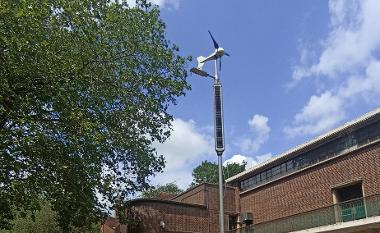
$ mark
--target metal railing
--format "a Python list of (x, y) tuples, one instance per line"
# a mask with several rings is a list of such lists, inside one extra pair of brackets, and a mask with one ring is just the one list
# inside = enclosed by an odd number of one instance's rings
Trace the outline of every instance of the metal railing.
[(247, 226), (237, 229), (236, 229), (225, 231), (225, 233), (255, 233), (253, 225), (249, 225), (251, 226)]
[(253, 225), (244, 228), (227, 231), (225, 233), (283, 233), (301, 230), (340, 223), (376, 216), (380, 216), (380, 194), (369, 196), (353, 200), (306, 212), (267, 222)]

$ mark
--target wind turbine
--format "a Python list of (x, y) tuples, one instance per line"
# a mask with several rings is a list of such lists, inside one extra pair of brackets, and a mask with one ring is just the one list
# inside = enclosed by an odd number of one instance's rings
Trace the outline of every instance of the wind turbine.
[(197, 69), (202, 70), (203, 68), (204, 63), (208, 61), (215, 60), (217, 64), (218, 60), (219, 62), (219, 70), (221, 70), (221, 66), (222, 62), (221, 63), (222, 56), (227, 55), (225, 56), (230, 56), (230, 54), (226, 52), (225, 51), (222, 47), (219, 47), (218, 43), (217, 43), (212, 34), (210, 31), (208, 31), (211, 38), (212, 39), (215, 50), (213, 53), (206, 57), (202, 56), (197, 57), (198, 65)]
[[(224, 49), (220, 47), (214, 38), (210, 31), (208, 31), (213, 42), (215, 50), (213, 53), (206, 57), (200, 56), (197, 58), (198, 66), (191, 69), (191, 72), (204, 77), (210, 77), (214, 79), (213, 87), (214, 101), (214, 127), (215, 149), (218, 159), (219, 186), (219, 213), (220, 233), (224, 233), (224, 217), (223, 194), (223, 189), (222, 166), (222, 155), (225, 149), (224, 128), (223, 100), (222, 95), (222, 85), (220, 80), (218, 76), (218, 69), (217, 65), (219, 60), (219, 71), (221, 71), (221, 60), (224, 55), (230, 56)], [(214, 60), (215, 68), (215, 72), (214, 76), (208, 74), (206, 71), (202, 70), (205, 62)]]

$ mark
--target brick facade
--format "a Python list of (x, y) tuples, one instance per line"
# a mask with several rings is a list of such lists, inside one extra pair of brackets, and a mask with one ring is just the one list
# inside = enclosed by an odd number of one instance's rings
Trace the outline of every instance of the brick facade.
[(333, 205), (333, 201), (332, 188), (347, 183), (357, 181), (362, 181), (364, 196), (370, 196), (376, 194), (380, 194), (380, 184), (379, 180), (380, 174), (380, 142), (375, 144), (347, 154), (292, 175), (242, 194), (240, 198), (241, 212), (251, 212), (254, 216), (254, 224), (270, 221), (281, 218)]
[[(325, 225), (333, 225), (337, 222), (336, 209), (337, 198), (336, 193), (341, 192), (339, 188), (352, 184), (360, 191), (362, 203), (368, 202), (363, 218), (368, 217), (380, 216), (380, 120), (380, 109), (377, 110), (315, 139), (308, 142), (250, 170), (243, 172), (227, 180), (236, 187), (226, 187), (224, 192), (225, 230), (229, 229), (229, 216), (237, 216), (242, 213), (252, 213), (255, 232), (287, 232), (319, 226), (313, 214), (318, 210), (322, 218), (321, 222)], [(173, 232), (180, 233), (219, 233), (219, 191), (217, 185), (209, 184), (201, 184), (169, 200), (138, 199), (131, 201), (132, 209), (139, 214), (142, 223), (141, 228), (136, 232), (153, 233)], [(323, 148), (323, 144), (335, 139), (345, 137), (355, 130), (370, 124), (374, 126), (368, 130), (368, 134), (373, 136), (366, 141), (360, 141), (361, 144), (351, 144), (338, 152), (330, 153), (331, 156), (324, 160), (317, 160), (306, 167), (301, 167), (297, 170), (285, 170), (290, 172), (271, 180), (267, 180), (259, 185), (240, 190), (240, 182), (248, 180), (260, 173), (276, 167), (303, 153), (316, 148)], [(247, 227), (241, 221), (238, 217), (238, 227)], [(160, 221), (165, 222), (165, 228), (160, 228)], [(377, 125), (371, 124), (377, 121)], [(367, 230), (373, 228), (361, 228)], [(339, 219), (338, 223), (344, 221)], [(358, 140), (362, 138), (358, 136)]]
[[(228, 216), (236, 216), (242, 213), (248, 212), (253, 214), (254, 222), (256, 226), (276, 220), (330, 206), (334, 204), (332, 189), (353, 182), (361, 182), (364, 196), (380, 195), (380, 142), (378, 141), (364, 147), (341, 155), (328, 161), (323, 162), (262, 186), (246, 192), (240, 192), (239, 188), (227, 187), (224, 192), (225, 224), (225, 229), (229, 230), (228, 221)], [(184, 233), (219, 233), (219, 193), (217, 185), (209, 184), (201, 184), (169, 200), (138, 199), (131, 202), (132, 209), (138, 214), (142, 224), (133, 232), (140, 233), (162, 233), (167, 232)], [(165, 222), (165, 228), (160, 228), (160, 221)]]
[[(151, 233), (176, 232), (208, 232), (208, 214), (206, 206), (187, 205), (173, 202), (164, 202), (157, 200), (146, 200), (142, 201), (137, 201), (133, 203), (132, 211), (137, 213), (137, 217), (140, 221), (139, 226), (132, 232), (138, 233), (142, 232)], [(164, 229), (159, 226), (162, 220), (165, 225)]]
[[(169, 200), (139, 199), (131, 201), (131, 209), (135, 216), (140, 222), (139, 227), (133, 232), (140, 233), (162, 233), (166, 232), (189, 233), (219, 233), (219, 193), (217, 185), (205, 183), (197, 186)], [(228, 229), (228, 219), (229, 215), (237, 215), (236, 208), (236, 189), (231, 187), (226, 187), (224, 194), (225, 218), (225, 228)], [(165, 228), (160, 227), (160, 221), (165, 222)]]

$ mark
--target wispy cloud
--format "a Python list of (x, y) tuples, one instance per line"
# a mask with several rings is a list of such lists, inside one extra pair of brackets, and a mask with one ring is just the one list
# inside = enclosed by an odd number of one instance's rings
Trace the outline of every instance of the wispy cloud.
[(164, 155), (166, 162), (166, 166), (163, 173), (158, 175), (153, 179), (153, 183), (160, 184), (164, 184), (174, 182), (181, 188), (187, 188), (192, 180), (192, 165), (197, 165), (200, 161), (208, 158), (208, 156), (214, 156), (212, 137), (207, 132), (203, 132), (196, 124), (194, 121), (186, 121), (178, 118), (173, 121), (173, 130), (171, 136), (162, 144), (156, 144), (154, 145), (158, 152), (160, 154)]
[(151, 0), (152, 3), (160, 6), (161, 7), (171, 9), (178, 9), (180, 5), (180, 0)]
[(272, 158), (274, 156), (270, 153), (268, 153), (266, 154), (260, 155), (253, 157), (243, 155), (239, 154), (234, 155), (229, 159), (224, 161), (223, 165), (226, 165), (230, 163), (235, 163), (242, 164), (243, 162), (247, 162), (246, 169), (248, 169)]
[[(147, 1), (153, 4), (158, 5), (159, 7), (173, 10), (177, 10), (180, 6), (180, 0), (149, 0)], [(128, 5), (134, 7), (136, 4), (136, 0), (127, 0)]]
[(339, 97), (332, 95), (328, 90), (319, 96), (312, 96), (307, 104), (303, 108), (300, 112), (295, 115), (293, 125), (285, 127), (284, 130), (285, 134), (289, 137), (294, 137), (300, 135), (312, 135), (317, 134), (329, 129), (344, 118), (345, 114), (343, 109), (343, 105), (342, 101)]
[(323, 49), (319, 53), (318, 59), (313, 63), (309, 65), (304, 62), (308, 53), (309, 52), (301, 53), (300, 61), (293, 71), (293, 79), (292, 83), (295, 84), (307, 77), (320, 77), (319, 81), (325, 84), (326, 88), (319, 94), (312, 95), (306, 105), (295, 116), (291, 125), (284, 128), (285, 134), (292, 137), (300, 135), (313, 135), (328, 130), (344, 119), (347, 110), (355, 103), (359, 101), (363, 103), (373, 103), (380, 95), (380, 62), (379, 58), (380, 44), (380, 18), (377, 13), (380, 12), (380, 1), (374, 0), (358, 1), (332, 0), (329, 2), (330, 20), (330, 31), (327, 39), (323, 41)]
[(230, 159), (227, 159), (224, 163), (225, 165), (229, 163), (242, 163), (244, 160), (247, 164), (246, 168), (250, 168), (272, 157), (272, 154), (270, 153), (259, 155), (254, 155), (259, 151), (261, 147), (269, 138), (271, 129), (269, 125), (269, 118), (263, 115), (255, 114), (247, 121), (250, 132), (250, 135), (248, 135), (241, 137), (235, 141), (235, 145), (239, 148), (242, 154), (237, 154), (233, 155)]
[(270, 131), (271, 130), (269, 126), (268, 125), (268, 121), (269, 121), (268, 117), (262, 115), (256, 114), (248, 121), (248, 125), (250, 129), (253, 134), (254, 135), (242, 138), (235, 143), (240, 149), (243, 153), (253, 153), (258, 151), (262, 144), (266, 142), (268, 140)]

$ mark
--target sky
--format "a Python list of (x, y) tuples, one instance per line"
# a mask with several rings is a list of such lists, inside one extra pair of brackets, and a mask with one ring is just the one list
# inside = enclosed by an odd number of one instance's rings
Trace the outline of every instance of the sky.
[[(218, 43), (232, 56), (223, 58), (221, 78), (223, 86), (226, 150), (223, 155), (223, 163), (247, 161), (250, 167), (271, 158), (378, 107), (380, 94), (380, 0), (333, 0), (315, 1), (293, 0), (284, 1), (276, 0), (229, 1), (223, 0), (153, 0), (161, 8), (161, 17), (165, 22), (167, 39), (179, 46), (181, 55), (194, 57), (188, 68), (196, 66), (196, 56), (207, 56), (215, 50), (207, 31), (210, 29)], [(183, 189), (187, 189), (192, 180), (192, 170), (204, 160), (216, 162), (217, 158), (214, 150), (213, 125), (212, 80), (189, 74), (188, 81), (193, 88), (184, 97), (180, 97), (177, 104), (168, 110), (174, 116), (172, 136), (163, 144), (154, 144), (158, 152), (166, 157), (166, 166), (164, 171), (151, 179), (152, 185), (174, 183)], [(213, 74), (213, 64), (205, 64), (204, 70)]]

